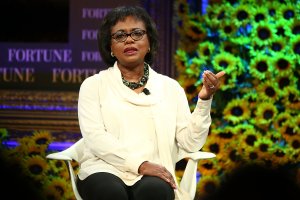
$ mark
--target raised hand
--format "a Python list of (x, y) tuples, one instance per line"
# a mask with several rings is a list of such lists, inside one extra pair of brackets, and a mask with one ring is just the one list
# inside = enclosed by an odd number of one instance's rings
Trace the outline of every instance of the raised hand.
[(217, 72), (219, 73), (215, 74), (210, 71), (206, 70), (203, 74), (203, 86), (200, 91), (198, 97), (204, 100), (210, 99), (209, 98), (219, 89), (220, 85), (220, 78), (225, 75), (225, 71)]

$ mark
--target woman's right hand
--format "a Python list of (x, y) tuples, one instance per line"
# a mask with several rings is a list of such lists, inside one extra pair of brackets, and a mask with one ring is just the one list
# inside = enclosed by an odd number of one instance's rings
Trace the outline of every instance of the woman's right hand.
[(176, 189), (176, 186), (175, 181), (171, 173), (163, 166), (153, 163), (146, 161), (140, 165), (139, 170), (138, 169), (139, 174), (143, 175), (154, 176), (158, 177), (164, 180), (168, 183), (170, 184), (173, 189)]

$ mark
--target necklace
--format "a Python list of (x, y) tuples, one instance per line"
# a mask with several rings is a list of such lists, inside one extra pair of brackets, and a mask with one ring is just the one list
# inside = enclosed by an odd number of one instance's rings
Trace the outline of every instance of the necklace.
[(148, 64), (145, 63), (144, 66), (144, 73), (142, 77), (140, 78), (139, 82), (130, 82), (124, 79), (123, 74), (122, 76), (122, 80), (124, 85), (125, 85), (131, 89), (133, 90), (139, 88), (143, 86), (147, 83), (149, 76), (149, 68)]

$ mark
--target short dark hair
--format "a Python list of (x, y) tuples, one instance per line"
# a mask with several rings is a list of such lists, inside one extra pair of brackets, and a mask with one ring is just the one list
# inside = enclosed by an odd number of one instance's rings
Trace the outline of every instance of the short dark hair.
[(98, 41), (98, 45), (99, 51), (103, 61), (110, 66), (112, 66), (116, 60), (116, 58), (111, 56), (111, 30), (114, 25), (118, 22), (124, 20), (127, 16), (132, 16), (142, 21), (145, 25), (150, 46), (150, 51), (145, 57), (145, 62), (151, 65), (153, 61), (158, 48), (159, 42), (156, 26), (152, 19), (149, 15), (146, 10), (141, 7), (137, 6), (120, 6), (122, 7), (117, 7), (111, 10), (102, 20), (99, 28), (97, 37)]

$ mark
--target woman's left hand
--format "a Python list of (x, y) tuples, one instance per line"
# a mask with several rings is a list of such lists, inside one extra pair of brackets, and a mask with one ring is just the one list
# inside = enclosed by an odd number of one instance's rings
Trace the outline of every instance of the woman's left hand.
[(220, 78), (225, 75), (225, 71), (217, 72), (219, 73), (215, 74), (210, 71), (206, 70), (203, 74), (203, 86), (198, 95), (200, 99), (205, 100), (206, 100), (210, 99), (213, 94), (219, 89), (220, 85)]

